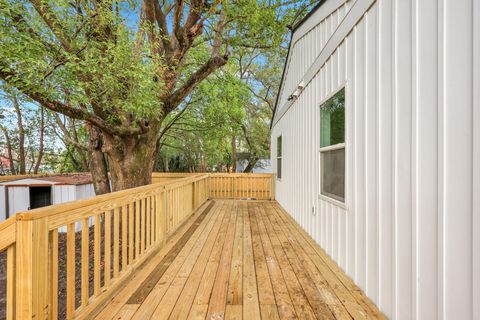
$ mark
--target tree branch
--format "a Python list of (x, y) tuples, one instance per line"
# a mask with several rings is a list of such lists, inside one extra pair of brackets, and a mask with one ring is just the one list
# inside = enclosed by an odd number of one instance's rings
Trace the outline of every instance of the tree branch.
[(212, 73), (219, 68), (224, 65), (228, 62), (228, 56), (227, 54), (223, 56), (215, 56), (211, 58), (201, 67), (189, 77), (189, 78), (183, 85), (170, 95), (164, 99), (164, 106), (166, 113), (168, 113), (175, 109), (181, 101), (183, 101), (188, 95), (191, 92), (206, 78)]
[(73, 52), (73, 49), (71, 45), (70, 40), (64, 32), (65, 28), (66, 27), (62, 26), (55, 14), (48, 6), (45, 1), (39, 0), (30, 0), (35, 9), (44, 21), (60, 43), (64, 49), (68, 52)]
[(58, 112), (75, 119), (83, 120), (87, 120), (97, 127), (113, 135), (126, 136), (140, 134), (143, 132), (138, 128), (130, 128), (120, 127), (116, 125), (112, 125), (96, 115), (87, 111), (86, 108), (77, 108), (68, 104), (53, 100), (29, 88), (19, 76), (15, 72), (9, 71), (0, 64), (0, 79), (2, 79), (6, 82), (12, 85), (29, 97), (43, 106), (55, 112)]

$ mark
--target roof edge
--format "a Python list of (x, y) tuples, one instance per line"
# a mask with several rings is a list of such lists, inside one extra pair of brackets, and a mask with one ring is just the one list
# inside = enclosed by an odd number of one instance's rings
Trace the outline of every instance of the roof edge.
[(277, 95), (273, 112), (270, 124), (270, 131), (273, 127), (273, 124), (277, 110), (278, 105), (281, 93), (283, 83), (284, 83), (285, 74), (288, 62), (288, 58), (290, 54), (291, 46), (294, 32), (292, 27), (290, 35), (289, 47), (288, 45), (287, 55), (285, 59), (281, 79), (277, 93)]
[(300, 26), (304, 24), (304, 22), (308, 20), (326, 1), (327, 0), (319, 0), (319, 1), (307, 14), (307, 15), (297, 22), (292, 26), (292, 32), (295, 32)]

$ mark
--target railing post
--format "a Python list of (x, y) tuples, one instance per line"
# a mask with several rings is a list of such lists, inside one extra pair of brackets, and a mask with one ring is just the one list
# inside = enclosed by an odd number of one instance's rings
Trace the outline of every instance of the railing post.
[(17, 248), (16, 271), (17, 296), (16, 299), (16, 315), (18, 319), (48, 319), (50, 310), (49, 301), (49, 258), (48, 223), (47, 218), (41, 218), (33, 220), (22, 220), (22, 214), (17, 214)]
[(163, 244), (165, 244), (167, 236), (169, 219), (168, 215), (169, 215), (168, 209), (168, 205), (167, 200), (168, 200), (167, 191), (165, 187), (163, 187), (162, 202), (162, 209), (163, 213), (162, 218), (162, 233), (164, 237), (163, 242)]
[(197, 187), (196, 189), (196, 183), (198, 182), (194, 181), (192, 183), (192, 212), (195, 211), (196, 207), (196, 191)]
[(207, 199), (211, 199), (210, 191), (211, 175), (209, 172), (207, 175), (206, 183), (205, 184), (205, 188)]
[(273, 173), (270, 177), (270, 200), (275, 200), (275, 176)]

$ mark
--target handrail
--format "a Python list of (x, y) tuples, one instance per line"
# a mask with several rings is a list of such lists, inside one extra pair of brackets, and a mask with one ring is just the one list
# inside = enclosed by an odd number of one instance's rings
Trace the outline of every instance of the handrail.
[(136, 193), (145, 193), (159, 188), (160, 187), (174, 184), (177, 185), (193, 179), (196, 181), (203, 178), (207, 177), (207, 175), (194, 175), (196, 176), (176, 179), (171, 181), (157, 183), (124, 190), (114, 192), (88, 198), (84, 199), (71, 201), (51, 206), (34, 209), (16, 214), (17, 220), (33, 220), (43, 218), (49, 216), (60, 214), (81, 208), (84, 208), (93, 205), (94, 207), (99, 204), (111, 200), (122, 199), (126, 197), (131, 197)]
[(16, 227), (15, 223), (16, 221), (15, 216), (9, 218), (1, 223), (0, 224), (0, 251), (2, 251), (9, 246), (14, 243), (15, 243), (16, 237)]
[[(56, 319), (60, 315), (68, 319), (83, 318), (93, 314), (99, 306), (112, 296), (142, 263), (163, 246), (169, 234), (173, 232), (210, 198), (240, 198), (273, 199), (273, 174), (237, 174), (209, 173), (205, 174), (165, 174), (176, 179), (140, 187), (19, 213), (0, 224), (0, 252), (7, 251), (7, 277), (7, 319)], [(59, 280), (62, 276), (65, 280), (66, 296), (59, 296)], [(58, 262), (63, 259), (67, 261), (65, 269), (61, 269)], [(89, 290), (93, 286), (93, 295)], [(162, 173), (155, 176), (162, 178)], [(78, 286), (78, 276), (81, 280)]]

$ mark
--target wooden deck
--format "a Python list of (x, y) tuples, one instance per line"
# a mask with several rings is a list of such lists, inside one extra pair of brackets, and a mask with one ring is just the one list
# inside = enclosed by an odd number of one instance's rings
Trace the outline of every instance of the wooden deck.
[(362, 292), (285, 212), (275, 201), (210, 200), (204, 205), (168, 239), (165, 246), (140, 266), (115, 297), (106, 304), (97, 315), (96, 319), (291, 319), (357, 319), (382, 318), (381, 314)]

